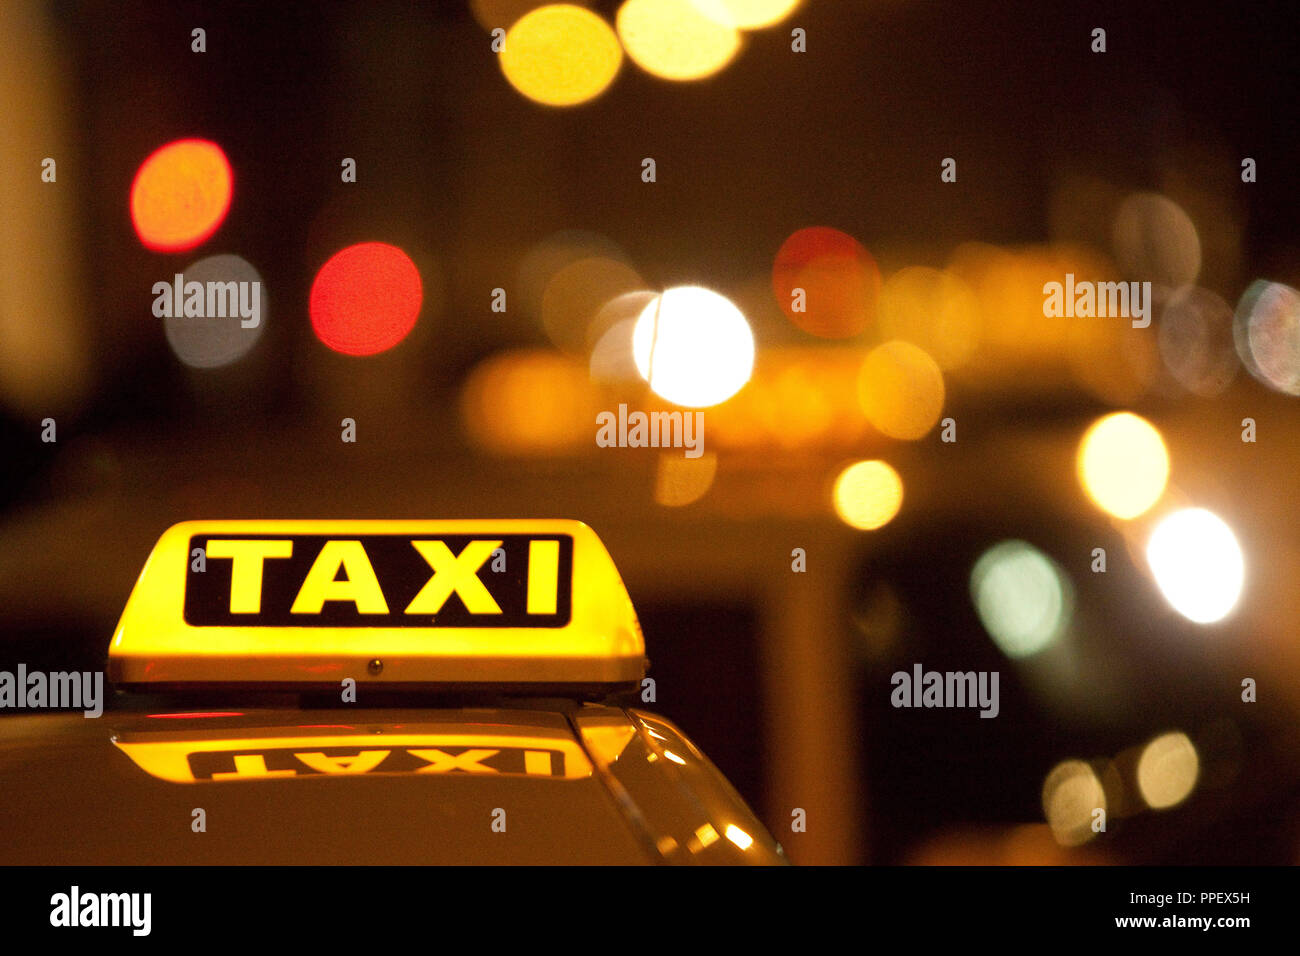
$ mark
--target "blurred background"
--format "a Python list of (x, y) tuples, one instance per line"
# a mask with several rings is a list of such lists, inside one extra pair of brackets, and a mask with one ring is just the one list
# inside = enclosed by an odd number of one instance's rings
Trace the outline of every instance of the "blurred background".
[[(911, 0), (632, 0), (559, 6), (520, 0), (379, 0), (355, 5), (7, 0), (0, 30), (0, 607), (0, 667), (97, 668), (142, 561), (167, 525), (186, 518), (578, 517), (597, 529), (621, 569), (643, 622), (660, 709), (699, 742), (799, 863), (1295, 863), (1300, 857), (1300, 512), (1295, 499), (1300, 450), (1300, 245), (1297, 241), (1296, 9), (1291, 5), (952, 3)], [(261, 282), (260, 322), (159, 315), (155, 287), (177, 275)], [(891, 674), (935, 670), (999, 672), (1000, 710), (894, 708)], [(629, 410), (703, 410), (703, 450), (599, 447), (596, 414)], [(1075, 280), (1150, 282), (1150, 327), (1119, 317), (1044, 317), (1044, 283)]]

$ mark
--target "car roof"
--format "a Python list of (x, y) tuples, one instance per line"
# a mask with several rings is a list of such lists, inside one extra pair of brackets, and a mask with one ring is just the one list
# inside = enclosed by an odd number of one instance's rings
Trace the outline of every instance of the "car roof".
[[(487, 706), (360, 708), (153, 706), (145, 699), (93, 720), (76, 715), (11, 716), (0, 720), (0, 774), (11, 797), (0, 830), (9, 863), (76, 864), (284, 864), (379, 863), (402, 864), (596, 864), (781, 861), (779, 849), (710, 763), (666, 720), (614, 707), (558, 701)], [(674, 748), (662, 759), (664, 740)]]

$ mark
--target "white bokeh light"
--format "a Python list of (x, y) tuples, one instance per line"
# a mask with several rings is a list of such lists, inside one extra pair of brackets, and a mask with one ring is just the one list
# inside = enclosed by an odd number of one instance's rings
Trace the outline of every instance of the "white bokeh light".
[(1147, 558), (1158, 585), (1165, 598), (1180, 614), (1197, 623), (1207, 624), (1221, 620), (1234, 608), (1241, 594), (1244, 582), (1244, 558), (1237, 540), (1230, 527), (1216, 515), (1206, 509), (1192, 508), (1177, 511), (1162, 520), (1152, 533), (1147, 548)]
[(987, 550), (977, 561), (971, 572), (971, 593), (981, 622), (999, 648), (1011, 658), (1026, 658), (1043, 651), (1057, 641), (1069, 626), (1073, 611), (1073, 590), (1068, 579), (1052, 559), (1027, 542), (1013, 540), (1000, 542)]
[[(223, 367), (239, 361), (249, 353), (262, 336), (266, 323), (267, 302), (261, 277), (249, 262), (238, 255), (222, 254), (205, 257), (186, 266), (182, 272), (187, 299), (191, 283), (199, 283), (204, 289), (204, 315), (195, 316), (185, 315), (180, 301), (175, 301), (170, 314), (163, 319), (164, 333), (174, 354), (189, 367), (203, 369)], [(239, 313), (240, 295), (246, 295), (248, 305), (256, 304), (256, 313), (246, 320)], [(208, 308), (214, 308), (213, 315), (205, 314)]]
[(670, 288), (648, 304), (638, 317), (633, 335), (633, 356), (638, 371), (657, 395), (677, 405), (699, 408), (719, 404), (738, 392), (748, 381), (753, 371), (755, 344), (750, 326), (741, 311), (726, 297), (698, 286)]

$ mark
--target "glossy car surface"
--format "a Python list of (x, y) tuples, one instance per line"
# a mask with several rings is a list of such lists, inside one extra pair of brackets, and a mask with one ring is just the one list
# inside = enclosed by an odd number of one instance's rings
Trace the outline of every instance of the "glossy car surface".
[(9, 864), (756, 864), (785, 863), (780, 848), (712, 764), (666, 719), (636, 710), (559, 700), (507, 702), (504, 706), (368, 709), (354, 707), (156, 708), (141, 699), (93, 720), (76, 715), (13, 716), (0, 720), (0, 784), (7, 796), (0, 827), (0, 856)]

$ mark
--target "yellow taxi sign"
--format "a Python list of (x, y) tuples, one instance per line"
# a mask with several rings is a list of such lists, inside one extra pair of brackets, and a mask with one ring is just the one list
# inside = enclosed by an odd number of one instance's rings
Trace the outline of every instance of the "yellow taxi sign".
[(157, 543), (132, 592), (109, 649), (110, 677), (122, 685), (334, 685), (346, 679), (398, 688), (438, 684), (557, 686), (618, 684), (637, 680), (644, 675), (644, 643), (629, 596), (605, 546), (587, 525), (572, 520), (422, 521), (243, 520), (183, 522), (167, 530)]

